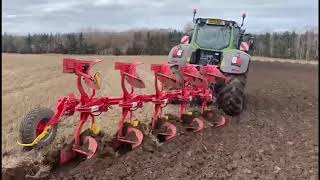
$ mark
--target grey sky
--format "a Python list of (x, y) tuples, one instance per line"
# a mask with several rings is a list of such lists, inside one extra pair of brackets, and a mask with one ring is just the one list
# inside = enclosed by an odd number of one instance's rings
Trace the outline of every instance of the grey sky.
[(197, 17), (213, 17), (241, 21), (241, 13), (246, 12), (247, 16), (245, 26), (248, 32), (255, 32), (276, 31), (291, 30), (302, 31), (308, 28), (318, 28), (318, 0), (226, 0), (224, 1), (206, 0), (123, 0), (2, 0), (2, 32), (6, 32), (22, 34), (40, 32), (71, 32), (78, 31), (89, 28), (104, 30), (124, 30), (138, 28), (167, 28), (182, 29), (186, 23), (192, 21), (192, 11), (194, 7), (198, 9)]

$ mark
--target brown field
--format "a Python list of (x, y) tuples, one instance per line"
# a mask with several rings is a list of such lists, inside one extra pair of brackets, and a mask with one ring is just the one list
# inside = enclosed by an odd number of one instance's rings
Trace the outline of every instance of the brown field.
[[(94, 178), (108, 177), (112, 179), (243, 179), (316, 179), (318, 175), (318, 69), (316, 65), (272, 62), (253, 62), (250, 70), (246, 92), (247, 100), (247, 107), (241, 116), (233, 118), (229, 126), (223, 129), (215, 130), (208, 128), (201, 137), (194, 135), (182, 135), (173, 141), (160, 147), (159, 151), (153, 152), (146, 152), (142, 148), (120, 157), (116, 160), (110, 157), (103, 159), (96, 158), (79, 164), (71, 170), (54, 173), (50, 178), (67, 177), (73, 177), (77, 179), (81, 177)], [(74, 75), (62, 73), (62, 58), (67, 57), (79, 57), (81, 56), (48, 55), (32, 55), (2, 54), (2, 157), (19, 153), (21, 148), (17, 145), (19, 125), (21, 119), (26, 112), (38, 106), (54, 108), (57, 100), (71, 92), (77, 93)], [(153, 77), (150, 70), (149, 63), (166, 63), (166, 56), (137, 56), (133, 57), (125, 56), (120, 57), (112, 56), (82, 56), (80, 58), (99, 59), (104, 60), (94, 68), (103, 73), (102, 89), (97, 95), (110, 96), (120, 96), (121, 92), (118, 72), (114, 70), (114, 61), (122, 61), (139, 60), (145, 62), (138, 71), (148, 87), (139, 93), (153, 93)], [(120, 110), (116, 108), (98, 117), (98, 123), (105, 132), (112, 134), (116, 131)], [(63, 137), (72, 138), (74, 128), (78, 120), (78, 116), (63, 120), (59, 125), (57, 141)], [(136, 117), (142, 120), (150, 120), (153, 106), (149, 105), (135, 113)], [(177, 112), (178, 106), (171, 105), (166, 111), (173, 113)], [(257, 57), (253, 60), (270, 61), (270, 58)], [(12, 163), (9, 159), (1, 165), (3, 166)], [(91, 166), (95, 166), (96, 172), (92, 171)]]
[[(3, 84), (2, 93), (3, 102), (2, 111), (2, 153), (10, 151), (15, 151), (19, 149), (17, 142), (19, 123), (24, 114), (30, 110), (38, 106), (48, 107), (54, 109), (58, 99), (71, 93), (78, 93), (76, 87), (76, 79), (75, 75), (62, 73), (62, 59), (65, 57), (80, 57), (78, 56), (48, 55), (29, 55), (7, 54), (2, 54), (2, 80)], [(127, 56), (123, 57), (109, 56), (81, 56), (80, 59), (101, 59), (103, 61), (94, 67), (103, 73), (102, 88), (96, 95), (111, 96), (121, 96), (122, 94), (119, 79), (120, 75), (118, 71), (114, 70), (114, 62), (119, 61), (141, 60), (145, 63), (141, 67), (139, 73), (143, 78), (148, 88), (140, 90), (141, 93), (146, 92), (153, 93), (153, 76), (150, 70), (149, 64), (154, 63), (165, 63), (165, 57), (160, 56), (146, 57), (131, 57)], [(114, 133), (118, 120), (117, 114), (121, 111), (115, 108), (114, 110), (102, 115), (98, 120), (99, 124), (109, 132)], [(73, 127), (78, 119), (77, 117), (67, 119), (61, 123), (61, 133), (57, 134), (71, 135), (73, 132)], [(138, 118), (145, 118), (146, 115), (141, 110), (136, 113)]]

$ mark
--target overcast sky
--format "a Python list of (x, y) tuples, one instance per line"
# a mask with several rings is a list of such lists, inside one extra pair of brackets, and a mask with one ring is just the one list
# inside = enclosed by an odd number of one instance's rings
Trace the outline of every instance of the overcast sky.
[(16, 33), (20, 34), (44, 32), (78, 32), (84, 29), (90, 28), (104, 30), (125, 30), (139, 28), (166, 28), (183, 29), (184, 25), (192, 20), (192, 12), (194, 7), (198, 9), (197, 17), (210, 17), (223, 18), (237, 21), (241, 24), (241, 15), (244, 11), (247, 15), (245, 26), (248, 32), (282, 31), (287, 30), (291, 30), (302, 31), (308, 28), (318, 28), (318, 0), (218, 0), (133, 0), (2, 0), (2, 32)]

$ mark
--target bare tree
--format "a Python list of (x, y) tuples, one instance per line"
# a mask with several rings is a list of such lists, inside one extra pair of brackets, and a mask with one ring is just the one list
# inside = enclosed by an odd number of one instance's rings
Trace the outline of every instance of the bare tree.
[(184, 33), (191, 34), (192, 31), (194, 27), (194, 24), (191, 22), (187, 22), (184, 27), (183, 30)]

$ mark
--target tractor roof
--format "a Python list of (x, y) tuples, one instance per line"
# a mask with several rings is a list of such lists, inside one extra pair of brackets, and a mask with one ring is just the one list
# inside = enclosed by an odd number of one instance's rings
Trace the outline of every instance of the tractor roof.
[(239, 27), (239, 24), (238, 26), (237, 22), (229, 20), (220, 19), (214, 18), (197, 18), (196, 21), (196, 23), (204, 23), (212, 25), (218, 25), (222, 26), (220, 25), (224, 26), (233, 25), (231, 26)]

